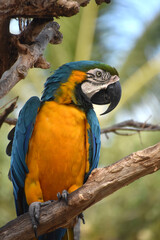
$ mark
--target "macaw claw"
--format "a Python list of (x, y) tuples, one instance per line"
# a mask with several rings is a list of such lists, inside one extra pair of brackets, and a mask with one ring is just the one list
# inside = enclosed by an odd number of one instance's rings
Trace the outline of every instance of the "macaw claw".
[(79, 219), (81, 219), (83, 224), (85, 224), (84, 214), (82, 213), (81, 212), (78, 216)]
[(30, 204), (29, 208), (29, 212), (32, 224), (32, 225), (34, 232), (36, 238), (38, 238), (37, 232), (37, 228), (39, 224), (40, 211), (41, 203), (42, 202), (34, 202)]
[(67, 190), (63, 190), (61, 195), (60, 191), (59, 193), (58, 191), (57, 195), (59, 202), (60, 200), (64, 200), (66, 203), (67, 205), (68, 203), (68, 196), (69, 194)]
[(52, 202), (54, 201), (52, 200), (48, 200), (50, 201), (42, 202), (34, 202), (29, 205), (29, 214), (31, 219), (32, 225), (34, 232), (36, 238), (38, 239), (37, 230), (39, 223), (40, 214), (41, 206), (45, 206), (51, 203)]

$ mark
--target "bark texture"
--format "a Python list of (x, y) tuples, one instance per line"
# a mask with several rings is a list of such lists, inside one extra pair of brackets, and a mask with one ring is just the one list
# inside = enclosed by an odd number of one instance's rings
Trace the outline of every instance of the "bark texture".
[[(95, 169), (90, 176), (87, 182), (80, 188), (74, 192), (69, 195), (68, 206), (64, 201), (59, 202), (55, 202), (41, 209), (40, 224), (38, 228), (38, 234), (40, 235), (57, 228), (62, 227), (67, 227), (76, 216), (83, 211), (92, 205), (121, 188), (148, 174), (153, 173), (160, 169), (160, 142), (158, 144), (140, 151), (133, 153), (112, 165), (108, 166), (109, 167)], [(0, 239), (7, 240), (21, 240), (23, 235), (23, 240), (28, 240), (34, 238), (34, 233), (31, 224), (30, 218), (28, 213), (25, 214), (10, 222), (0, 229)]]
[(15, 0), (1, 0), (0, 3), (0, 17), (3, 16), (4, 18), (9, 17), (28, 17), (32, 18), (39, 17), (50, 17), (67, 16), (67, 17), (71, 16), (75, 14), (79, 11), (79, 7), (85, 4), (85, 5), (90, 1), (86, 0), (75, 0), (77, 1), (69, 0), (49, 0), (51, 1), (45, 0), (23, 0), (19, 1)]
[[(62, 40), (62, 35), (59, 31), (59, 25), (55, 22), (49, 22), (45, 27), (40, 33), (31, 45), (24, 44), (19, 43), (21, 42), (16, 43), (18, 44), (19, 52), (17, 60), (9, 70), (5, 71), (0, 80), (0, 98), (1, 98), (8, 93), (15, 84), (22, 79), (25, 78), (29, 69), (34, 67), (49, 68), (49, 63), (47, 63), (43, 57), (43, 52), (49, 42), (56, 44), (60, 43)], [(25, 35), (25, 33), (22, 34)]]

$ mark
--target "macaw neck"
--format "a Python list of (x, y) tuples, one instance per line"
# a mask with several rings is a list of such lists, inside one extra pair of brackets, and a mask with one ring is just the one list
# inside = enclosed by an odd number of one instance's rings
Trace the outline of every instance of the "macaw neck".
[(78, 98), (74, 98), (74, 99), (68, 97), (64, 99), (64, 100), (63, 102), (61, 98), (60, 100), (55, 98), (53, 101), (57, 102), (59, 104), (65, 105), (69, 105), (74, 106), (82, 111), (88, 113), (86, 112), (90, 109), (93, 109), (93, 106), (91, 102), (89, 102), (85, 101), (83, 97), (82, 96)]
[(86, 73), (81, 71), (74, 70), (72, 72), (67, 80), (68, 81), (59, 81), (52, 83), (51, 84), (52, 79), (49, 79), (48, 83), (46, 84), (44, 92), (41, 100), (44, 101), (50, 101), (54, 100), (56, 102), (60, 104), (69, 105), (69, 104), (74, 105), (78, 108), (86, 112), (88, 109), (92, 108), (92, 104), (89, 100), (83, 93), (81, 89), (81, 84), (86, 78)]
[(44, 106), (42, 105), (46, 103), (44, 102), (48, 102), (53, 101), (61, 105), (67, 105), (73, 107), (73, 106), (78, 109), (82, 111), (86, 114), (87, 114), (90, 109), (93, 109), (93, 105), (90, 103), (84, 102), (83, 104), (77, 103), (79, 104), (76, 104), (72, 101), (68, 103), (59, 102), (54, 99), (51, 99), (47, 101), (42, 101), (41, 103), (41, 107)]
[(68, 104), (74, 105), (81, 110), (86, 112), (88, 109), (92, 108), (92, 104), (88, 98), (86, 97), (82, 91), (81, 87), (81, 83), (86, 79), (86, 73), (79, 71), (72, 71), (72, 73), (68, 79), (69, 80), (60, 84), (60, 85), (55, 92), (52, 99), (56, 102), (60, 104), (70, 105)]

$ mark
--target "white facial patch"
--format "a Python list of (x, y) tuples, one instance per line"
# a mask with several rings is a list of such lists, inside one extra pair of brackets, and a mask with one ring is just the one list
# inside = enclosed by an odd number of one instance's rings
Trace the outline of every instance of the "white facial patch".
[(82, 83), (81, 88), (84, 94), (90, 99), (91, 99), (93, 95), (103, 89), (106, 89), (109, 85), (114, 83), (118, 81), (119, 81), (119, 77), (117, 75), (111, 76), (110, 73), (106, 73), (105, 71), (95, 68), (97, 69), (92, 69), (87, 72), (87, 75), (88, 77), (86, 82)]
[(96, 93), (102, 89), (106, 89), (108, 87), (109, 83), (101, 85), (95, 85), (90, 82), (84, 82), (81, 86), (81, 88), (83, 92), (89, 99)]

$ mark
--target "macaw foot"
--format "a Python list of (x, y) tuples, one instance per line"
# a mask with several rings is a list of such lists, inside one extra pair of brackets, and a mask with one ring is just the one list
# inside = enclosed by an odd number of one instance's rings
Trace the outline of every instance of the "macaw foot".
[(59, 201), (63, 200), (67, 203), (65, 204), (68, 204), (68, 196), (69, 194), (67, 190), (63, 190), (61, 195), (60, 191), (59, 193), (58, 191), (57, 196)]
[(81, 219), (83, 224), (85, 224), (84, 214), (82, 213), (81, 212), (78, 216), (79, 219)]
[[(64, 200), (66, 203), (67, 205), (68, 203), (68, 196), (69, 194), (67, 190), (63, 190), (61, 195), (60, 191), (59, 193), (58, 191), (57, 198), (58, 196), (58, 201)], [(81, 219), (83, 224), (85, 224), (85, 221), (83, 213), (81, 213), (78, 215), (78, 219)]]
[(34, 202), (30, 204), (29, 209), (29, 214), (31, 219), (32, 225), (35, 235), (36, 238), (38, 238), (37, 232), (37, 228), (39, 224), (40, 212), (41, 207), (44, 206), (45, 206), (51, 203), (52, 202), (54, 201), (52, 200), (44, 202)]

